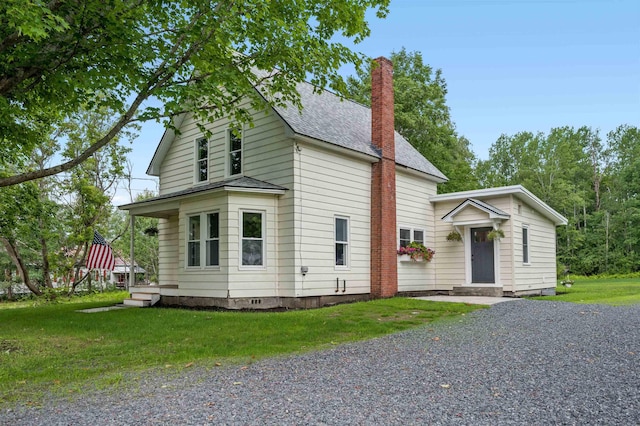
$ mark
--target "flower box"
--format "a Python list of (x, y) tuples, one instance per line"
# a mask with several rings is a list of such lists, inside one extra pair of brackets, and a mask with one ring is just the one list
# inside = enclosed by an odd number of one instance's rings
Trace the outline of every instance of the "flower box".
[(424, 258), (422, 257), (415, 257), (413, 260), (412, 257), (408, 254), (402, 254), (397, 256), (400, 262), (424, 262)]
[(397, 251), (397, 255), (398, 255), (401, 262), (411, 261), (416, 262), (422, 262), (424, 261), (429, 262), (434, 257), (435, 251), (431, 249), (426, 247), (421, 243), (413, 241), (405, 246), (401, 246)]

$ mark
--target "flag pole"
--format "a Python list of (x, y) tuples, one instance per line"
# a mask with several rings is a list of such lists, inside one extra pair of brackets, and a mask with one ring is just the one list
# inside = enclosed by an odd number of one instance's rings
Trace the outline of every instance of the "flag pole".
[(134, 231), (135, 221), (135, 216), (130, 213), (130, 228), (131, 232), (130, 237), (130, 256), (129, 279), (129, 284), (127, 290), (135, 285), (135, 280), (134, 257), (134, 239), (135, 235)]

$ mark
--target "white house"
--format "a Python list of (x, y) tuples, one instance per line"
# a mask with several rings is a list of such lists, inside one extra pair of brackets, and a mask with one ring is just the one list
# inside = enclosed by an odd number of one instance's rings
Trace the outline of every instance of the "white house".
[[(554, 291), (556, 285), (555, 226), (567, 220), (521, 186), (438, 195), (436, 186), (447, 178), (393, 129), (392, 64), (382, 57), (372, 75), (372, 109), (325, 91), (314, 95), (312, 85), (302, 82), (298, 87), (304, 109), (271, 107), (265, 99), (265, 111), (253, 111), (254, 126), (238, 125), (224, 119), (205, 124), (212, 134), (206, 139), (189, 113), (175, 120), (179, 134), (167, 129), (152, 159), (147, 173), (160, 177), (159, 197), (119, 207), (134, 216), (159, 217), (159, 286), (131, 287), (132, 303), (153, 297), (165, 305), (212, 306), (228, 308), (306, 308), (341, 302), (391, 296), (442, 293), (513, 295)], [(402, 261), (396, 250), (415, 240), (437, 251), (431, 262)], [(501, 229), (505, 237), (491, 241), (485, 237), (491, 229)], [(452, 242), (445, 237), (456, 229), (462, 241)]]

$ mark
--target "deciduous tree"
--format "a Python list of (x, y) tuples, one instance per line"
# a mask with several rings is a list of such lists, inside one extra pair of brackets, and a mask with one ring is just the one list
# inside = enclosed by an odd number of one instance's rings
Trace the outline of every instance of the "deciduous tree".
[[(475, 161), (475, 156), (471, 150), (469, 141), (465, 138), (457, 135), (455, 125), (451, 119), (449, 108), (446, 104), (447, 87), (441, 69), (436, 70), (424, 63), (421, 52), (407, 52), (404, 48), (398, 52), (392, 52), (390, 56), (394, 66), (395, 127), (414, 147), (450, 178), (448, 183), (439, 186), (440, 192), (450, 192), (476, 188), (478, 184), (473, 172), (472, 166)], [(348, 97), (364, 104), (370, 105), (371, 82), (370, 77), (370, 66), (348, 79)]]
[[(5, 0), (0, 5), (0, 166), (5, 172), (0, 178), (2, 187), (67, 171), (86, 160), (108, 143), (126, 126), (135, 120), (161, 120), (189, 109), (202, 121), (223, 116), (249, 121), (246, 107), (241, 107), (237, 100), (244, 97), (251, 99), (253, 107), (263, 107), (262, 98), (253, 88), (258, 84), (262, 94), (275, 104), (291, 101), (299, 105), (295, 84), (309, 76), (313, 84), (341, 91), (346, 87), (337, 70), (345, 63), (361, 64), (362, 56), (331, 40), (335, 34), (359, 42), (370, 33), (364, 14), (370, 8), (376, 9), (378, 17), (385, 17), (389, 0), (283, 0), (275, 1), (253, 0), (186, 0), (178, 2), (162, 0), (59, 0), (47, 2), (35, 0)], [(113, 125), (103, 133), (92, 138), (83, 150), (64, 162), (41, 170), (30, 170), (26, 167), (30, 154), (43, 136), (40, 123), (56, 125), (83, 108), (107, 107), (115, 112)], [(8, 168), (8, 164), (19, 166), (18, 171)]]

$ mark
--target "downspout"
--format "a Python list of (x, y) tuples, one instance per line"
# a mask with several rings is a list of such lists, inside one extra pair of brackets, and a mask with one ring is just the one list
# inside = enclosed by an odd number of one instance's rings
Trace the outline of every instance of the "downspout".
[(130, 214), (130, 228), (131, 232), (130, 237), (130, 255), (129, 278), (129, 282), (127, 290), (136, 285), (135, 284), (135, 270), (133, 266), (134, 264), (134, 245), (135, 235), (134, 231), (135, 223), (135, 216), (132, 214)]

